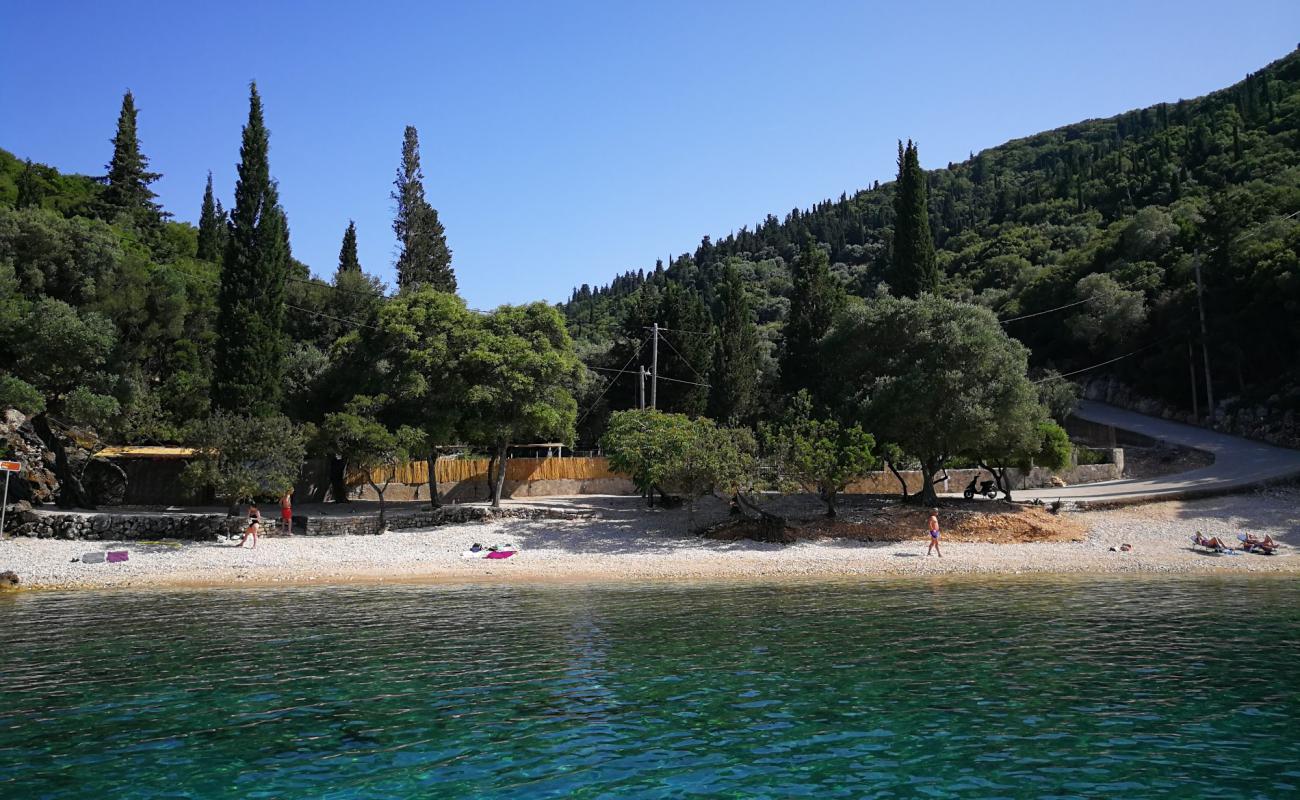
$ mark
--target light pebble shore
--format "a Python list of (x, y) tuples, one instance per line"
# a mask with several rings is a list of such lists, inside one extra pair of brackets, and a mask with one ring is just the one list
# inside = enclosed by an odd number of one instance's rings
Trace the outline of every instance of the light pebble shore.
[[(688, 533), (691, 527), (725, 514), (720, 504), (698, 509), (692, 516), (685, 510), (646, 510), (633, 498), (589, 497), (534, 501), (593, 514), (582, 520), (511, 520), (388, 533), (380, 536), (264, 538), (255, 550), (205, 542), (174, 545), (25, 539), (0, 540), (0, 569), (18, 572), (24, 589), (312, 584), (353, 582), (631, 582), (665, 580), (759, 580), (819, 577), (1050, 574), (1300, 573), (1300, 490), (1288, 488), (1196, 501), (1170, 502), (1072, 515), (1089, 530), (1082, 542), (1015, 544), (943, 542), (944, 558), (927, 557), (925, 533), (910, 541), (883, 544), (826, 538), (789, 545), (704, 540)], [(1277, 556), (1217, 555), (1194, 551), (1189, 538), (1198, 530), (1234, 541), (1239, 530), (1269, 535), (1286, 545)], [(464, 559), (461, 554), (474, 543), (518, 546), (519, 554), (504, 560)], [(126, 563), (86, 564), (72, 561), (87, 551), (125, 548), (131, 555)], [(1110, 551), (1122, 543), (1132, 544), (1132, 552)]]

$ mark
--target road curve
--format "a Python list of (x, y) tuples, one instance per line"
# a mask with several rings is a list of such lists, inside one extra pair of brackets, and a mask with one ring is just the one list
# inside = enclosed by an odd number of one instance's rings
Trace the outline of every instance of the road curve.
[(1216, 458), (1212, 465), (1190, 471), (1145, 479), (1124, 479), (1065, 487), (1012, 491), (1016, 501), (1040, 499), (1046, 501), (1059, 499), (1081, 505), (1134, 503), (1152, 499), (1168, 499), (1225, 493), (1253, 486), (1300, 477), (1300, 450), (1286, 449), (1185, 424), (1152, 417), (1094, 401), (1081, 401), (1074, 415), (1081, 419), (1144, 435), (1153, 439), (1210, 452)]

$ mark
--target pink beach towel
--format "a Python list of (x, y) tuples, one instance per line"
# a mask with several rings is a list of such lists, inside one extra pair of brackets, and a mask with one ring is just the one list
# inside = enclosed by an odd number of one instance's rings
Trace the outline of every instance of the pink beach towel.
[(110, 563), (116, 563), (128, 561), (128, 551), (108, 551), (106, 555), (106, 561)]
[(486, 558), (491, 559), (501, 559), (508, 558), (516, 554), (517, 551), (494, 551), (487, 554)]

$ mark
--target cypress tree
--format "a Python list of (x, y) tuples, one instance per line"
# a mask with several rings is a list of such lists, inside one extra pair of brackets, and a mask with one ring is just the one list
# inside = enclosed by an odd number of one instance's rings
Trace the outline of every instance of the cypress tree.
[(909, 140), (904, 150), (901, 141), (898, 162), (899, 170), (894, 201), (895, 219), (892, 262), (888, 282), (894, 294), (900, 296), (915, 297), (923, 293), (936, 291), (940, 280), (929, 222), (925, 175), (921, 170), (916, 146)]
[(719, 291), (720, 313), (714, 368), (711, 379), (710, 402), (710, 415), (719, 422), (746, 421), (756, 411), (760, 368), (759, 363), (759, 337), (757, 328), (739, 271), (732, 262), (724, 267), (724, 279)]
[(44, 195), (42, 183), (36, 172), (36, 168), (30, 159), (26, 159), (24, 167), (17, 180), (17, 189), (16, 208), (23, 208), (40, 206)]
[(250, 108), (241, 146), (235, 199), (222, 266), (218, 302), (218, 334), (211, 399), (214, 409), (264, 416), (279, 412), (284, 346), (283, 333), (285, 287), (289, 264), (288, 232), (286, 219), (278, 204), (278, 191), (269, 171), (269, 133), (264, 125), (261, 101), (255, 83), (250, 85)]
[(398, 170), (392, 195), (397, 205), (393, 228), (398, 240), (399, 254), (396, 265), (399, 289), (406, 289), (424, 285), (449, 293), (456, 293), (457, 283), (451, 265), (451, 252), (447, 245), (444, 228), (438, 218), (437, 211), (426, 200), (420, 163), (418, 135), (416, 128), (408, 125), (405, 129), (402, 151), (402, 163)]
[(226, 222), (223, 211), (219, 211), (219, 204), (215, 201), (211, 171), (209, 171), (202, 203), (198, 229), (197, 258), (215, 263), (221, 261), (223, 254), (224, 228)]
[(127, 213), (147, 224), (161, 222), (161, 208), (154, 201), (156, 195), (148, 186), (159, 178), (161, 174), (148, 171), (148, 159), (141, 153), (137, 132), (137, 111), (132, 93), (128, 90), (123, 97), (116, 133), (112, 141), (114, 150), (111, 161), (107, 164), (106, 187), (101, 199), (106, 217), (111, 218), (121, 213)]
[(792, 287), (789, 310), (784, 331), (784, 342), (780, 363), (782, 385), (787, 393), (793, 395), (801, 389), (809, 389), (815, 396), (823, 383), (819, 348), (820, 342), (845, 302), (845, 291), (831, 273), (827, 254), (809, 236), (806, 240), (792, 267)]
[(338, 274), (351, 273), (361, 274), (362, 270), (357, 253), (357, 245), (356, 230), (354, 221), (350, 220), (343, 236), (339, 259)]

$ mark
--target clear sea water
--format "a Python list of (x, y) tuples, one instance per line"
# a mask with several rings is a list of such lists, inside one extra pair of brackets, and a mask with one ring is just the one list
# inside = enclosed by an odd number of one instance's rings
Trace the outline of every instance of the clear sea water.
[(169, 798), (1074, 797), (1300, 797), (1300, 587), (1294, 579), (1197, 579), (1158, 580), (911, 581), (798, 585), (676, 585), (640, 587), (377, 587), (32, 594), (0, 597), (0, 798)]

